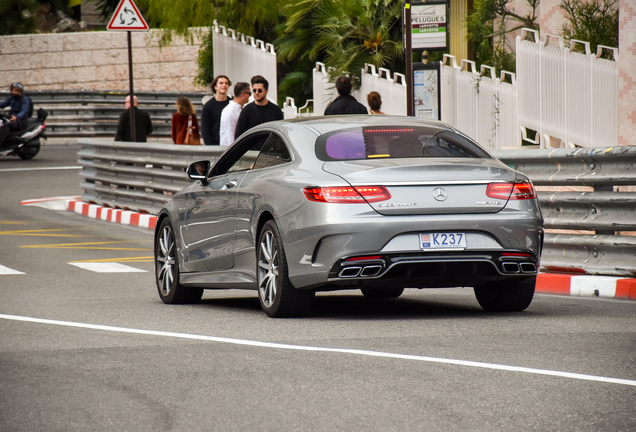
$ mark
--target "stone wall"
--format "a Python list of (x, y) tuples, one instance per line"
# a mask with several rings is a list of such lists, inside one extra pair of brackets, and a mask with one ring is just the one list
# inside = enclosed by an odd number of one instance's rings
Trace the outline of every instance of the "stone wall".
[[(129, 89), (128, 66), (127, 32), (101, 32), (92, 32), (6, 36), (0, 37), (0, 87), (5, 88), (12, 82), (19, 81), (29, 90), (112, 90), (125, 91)], [(132, 32), (134, 89), (141, 91), (200, 91), (205, 89), (193, 85), (193, 80), (197, 73), (197, 61), (199, 44), (190, 45), (182, 40), (174, 40), (169, 47), (159, 48), (157, 32)]]

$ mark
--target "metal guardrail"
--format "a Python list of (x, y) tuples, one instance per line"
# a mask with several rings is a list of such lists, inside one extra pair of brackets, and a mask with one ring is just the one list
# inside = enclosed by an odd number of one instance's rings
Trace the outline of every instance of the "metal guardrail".
[(192, 162), (204, 159), (214, 161), (225, 151), (225, 147), (213, 146), (186, 146), (170, 144), (117, 142), (104, 139), (79, 139), (78, 141), (82, 148), (78, 154), (78, 161), (82, 168), (79, 176), (83, 179), (80, 185), (84, 192), (81, 200), (111, 207), (121, 208), (156, 214), (172, 194), (191, 184), (184, 170)]
[[(503, 162), (529, 176), (536, 186), (590, 186), (595, 190), (588, 192), (554, 191), (538, 193), (547, 231), (542, 258), (542, 269), (546, 271), (559, 271), (633, 277), (636, 273), (636, 236), (624, 235), (624, 232), (636, 232), (636, 192), (618, 192), (613, 190), (619, 185), (636, 186), (636, 147), (616, 147), (616, 148), (532, 150), (499, 151), (495, 153)], [(80, 139), (79, 163), (84, 167), (81, 172), (84, 201), (112, 207), (128, 209), (156, 214), (173, 193), (191, 184), (184, 170), (191, 162), (204, 159), (214, 161), (224, 152), (225, 148), (204, 146), (178, 146), (171, 144), (113, 142), (105, 139)], [(585, 231), (581, 233), (572, 232), (557, 233), (550, 230)]]
[[(636, 146), (621, 146), (623, 147), (498, 151), (495, 155), (511, 167), (528, 175), (539, 190), (538, 195), (547, 230), (542, 258), (542, 269), (554, 271), (573, 271), (581, 273), (633, 277), (636, 273), (636, 192), (619, 192), (617, 186), (636, 186)], [(591, 191), (541, 191), (541, 186), (556, 186), (562, 189), (569, 186), (588, 186)], [(549, 230), (585, 231), (585, 233), (556, 233)]]
[[(41, 90), (25, 92), (32, 98), (36, 110), (41, 107), (47, 110), (49, 114), (47, 120), (47, 136), (52, 138), (69, 137), (113, 137), (116, 132), (119, 115), (125, 111), (124, 102), (127, 92), (121, 91), (63, 90)], [(203, 92), (162, 92), (143, 91), (135, 93), (139, 100), (139, 107), (149, 113), (153, 124), (153, 137), (167, 138), (171, 136), (171, 119), (176, 110), (175, 104), (178, 97), (187, 96), (193, 104), (200, 120), (201, 116)], [(10, 93), (0, 90), (0, 100), (4, 100)]]

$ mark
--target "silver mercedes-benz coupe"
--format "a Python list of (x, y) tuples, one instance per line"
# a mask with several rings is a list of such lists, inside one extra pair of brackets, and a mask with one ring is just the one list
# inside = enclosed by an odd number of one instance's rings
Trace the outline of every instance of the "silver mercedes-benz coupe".
[(405, 117), (379, 116), (343, 116), (310, 118), (265, 123), (246, 132), (212, 165), (208, 160), (191, 163), (187, 172), (193, 183), (173, 196), (160, 212), (155, 233), (155, 263), (158, 292), (164, 303), (197, 303), (205, 289), (257, 289), (263, 312), (275, 318), (308, 314), (317, 291), (360, 289), (365, 296), (375, 298), (396, 298), (407, 288), (472, 287), (481, 307), (489, 311), (522, 311), (532, 302), (543, 239), (542, 217), (533, 185), (526, 176), (511, 169), (465, 135), (444, 123)]

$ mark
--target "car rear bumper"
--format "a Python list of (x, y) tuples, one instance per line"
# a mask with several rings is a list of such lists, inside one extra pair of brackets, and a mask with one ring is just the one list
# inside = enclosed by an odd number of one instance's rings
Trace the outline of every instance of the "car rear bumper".
[[(473, 286), (490, 281), (536, 275), (544, 235), (540, 218), (524, 212), (501, 212), (495, 215), (439, 215), (391, 217), (353, 214), (335, 218), (333, 214), (306, 214), (302, 217), (282, 218), (278, 221), (283, 227), (282, 231), (294, 234), (284, 238), (290, 281), (298, 289), (321, 289), (326, 285), (342, 287), (369, 284), (393, 284), (411, 287)], [(446, 251), (424, 251), (419, 244), (419, 233), (462, 232), (467, 235), (468, 245), (464, 250)], [(380, 256), (380, 258), (366, 262), (358, 260), (363, 256)], [(503, 254), (525, 254), (518, 257)], [(354, 262), (345, 261), (357, 256)]]
[(379, 259), (363, 260), (345, 258), (336, 262), (329, 273), (328, 283), (336, 286), (349, 287), (355, 286), (366, 287), (379, 287), (430, 288), (460, 286), (473, 286), (503, 279), (536, 276), (539, 266), (537, 256), (506, 256), (502, 252), (484, 251), (472, 251), (463, 253), (441, 253), (432, 255), (423, 253), (382, 255)]

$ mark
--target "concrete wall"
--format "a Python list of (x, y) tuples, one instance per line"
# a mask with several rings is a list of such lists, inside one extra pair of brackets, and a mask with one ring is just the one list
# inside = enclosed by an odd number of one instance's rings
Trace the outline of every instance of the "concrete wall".
[[(127, 32), (92, 32), (6, 36), (0, 37), (0, 86), (4, 88), (12, 82), (19, 81), (29, 90), (74, 90), (79, 89), (128, 91), (128, 63)], [(176, 40), (168, 47), (160, 49), (157, 34), (153, 31), (132, 33), (133, 51), (133, 73), (135, 90), (154, 91), (199, 91), (205, 89), (194, 86), (192, 82), (197, 73), (198, 42), (191, 46), (181, 40)]]

